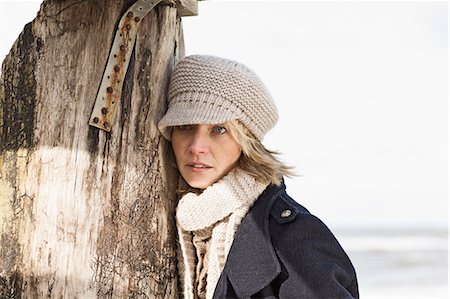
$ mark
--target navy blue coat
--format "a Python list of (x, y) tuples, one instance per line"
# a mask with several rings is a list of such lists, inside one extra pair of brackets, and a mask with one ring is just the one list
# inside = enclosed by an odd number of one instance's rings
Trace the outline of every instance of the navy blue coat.
[(292, 199), (286, 194), (284, 184), (277, 186), (271, 185), (262, 193), (242, 222), (237, 231), (224, 268), (215, 290), (214, 298), (305, 298), (309, 299), (320, 298), (359, 298), (357, 282), (355, 271), (348, 257), (331, 232), (321, 221)]

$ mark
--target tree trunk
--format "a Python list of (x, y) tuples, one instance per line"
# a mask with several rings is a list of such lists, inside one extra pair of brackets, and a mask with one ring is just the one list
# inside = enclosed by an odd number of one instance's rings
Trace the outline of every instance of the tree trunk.
[(129, 297), (172, 298), (178, 296), (176, 270), (174, 211), (175, 201), (174, 187), (179, 179), (167, 144), (158, 131), (156, 125), (166, 108), (166, 95), (169, 73), (178, 59), (184, 55), (180, 16), (174, 3), (167, 1), (154, 8), (142, 21), (123, 87), (123, 92), (111, 134), (89, 126), (88, 123), (118, 22), (125, 11), (135, 1), (119, 0), (102, 1), (48, 0), (43, 3), (36, 19), (26, 26), (3, 63), (0, 93), (0, 298), (58, 298)]

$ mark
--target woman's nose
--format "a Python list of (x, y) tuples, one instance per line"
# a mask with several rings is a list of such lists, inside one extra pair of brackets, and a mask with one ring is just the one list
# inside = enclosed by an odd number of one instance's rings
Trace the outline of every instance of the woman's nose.
[(192, 143), (191, 141), (190, 149), (191, 153), (196, 154), (204, 154), (209, 152), (209, 145), (208, 136), (207, 136), (199, 130), (193, 135)]

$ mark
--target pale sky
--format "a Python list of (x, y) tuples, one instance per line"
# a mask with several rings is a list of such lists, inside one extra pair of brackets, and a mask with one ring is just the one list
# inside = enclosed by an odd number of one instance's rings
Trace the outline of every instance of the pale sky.
[[(281, 152), (283, 161), (294, 166), (300, 176), (286, 181), (289, 194), (332, 227), (353, 226), (447, 226), (448, 200), (448, 1), (357, 1), (353, 2), (255, 1), (212, 1), (199, 2), (199, 16), (183, 18), (187, 54), (201, 53), (225, 57), (239, 61), (251, 67), (267, 85), (279, 107), (280, 121), (264, 140), (267, 147)], [(34, 18), (42, 1), (2, 1), (0, 3), (0, 61), (4, 58), (25, 24)]]

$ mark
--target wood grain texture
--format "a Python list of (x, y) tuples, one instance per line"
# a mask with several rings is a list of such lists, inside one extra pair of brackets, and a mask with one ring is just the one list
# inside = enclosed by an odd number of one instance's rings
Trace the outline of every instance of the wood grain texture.
[(166, 96), (169, 74), (177, 60), (184, 55), (181, 21), (174, 5), (159, 5), (142, 20), (124, 85), (123, 94), (111, 134), (87, 125), (120, 15), (134, 2), (118, 0), (104, 1), (52, 1), (44, 1), (36, 19), (27, 25), (3, 63), (0, 90), (0, 291), (0, 298), (77, 298), (156, 298), (172, 298), (178, 296), (176, 272), (174, 214), (175, 200), (174, 187), (179, 179), (168, 145), (155, 127), (166, 108)]

